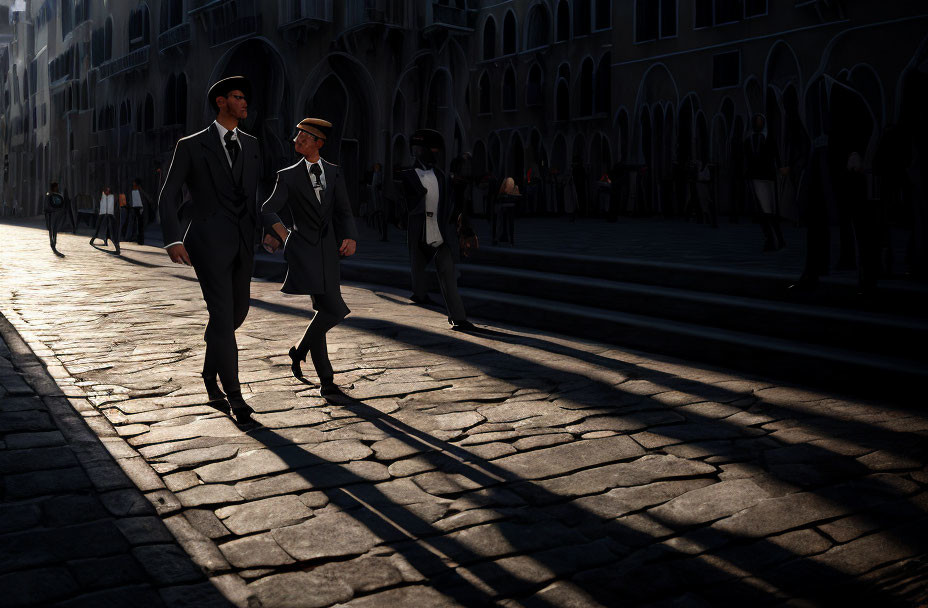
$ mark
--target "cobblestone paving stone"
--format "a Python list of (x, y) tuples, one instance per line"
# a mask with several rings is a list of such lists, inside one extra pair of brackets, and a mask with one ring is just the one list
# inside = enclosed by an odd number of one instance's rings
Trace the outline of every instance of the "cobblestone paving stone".
[(245, 433), (208, 403), (200, 380), (206, 312), (191, 269), (171, 265), (162, 250), (126, 243), (121, 258), (87, 246), (85, 237), (60, 235), (61, 260), (49, 252), (45, 232), (0, 223), (0, 310), (47, 367), (51, 380), (35, 365), (17, 370), (0, 358), (0, 472), (4, 481), (0, 521), (0, 581), (73, 599), (95, 584), (101, 605), (118, 593), (173, 605), (209, 605), (215, 588), (237, 606), (460, 606), (773, 605), (803, 599), (811, 605), (914, 605), (928, 601), (928, 476), (924, 406), (894, 407), (778, 384), (755, 377), (556, 335), (504, 326), (493, 336), (451, 333), (442, 314), (409, 305), (405, 293), (356, 285), (342, 289), (353, 314), (328, 337), (337, 380), (352, 398), (333, 405), (322, 400), (314, 387), (291, 377), (286, 351), (307, 324), (308, 301), (280, 294), (276, 283), (254, 282), (249, 318), (237, 334), (245, 395), (263, 426)]

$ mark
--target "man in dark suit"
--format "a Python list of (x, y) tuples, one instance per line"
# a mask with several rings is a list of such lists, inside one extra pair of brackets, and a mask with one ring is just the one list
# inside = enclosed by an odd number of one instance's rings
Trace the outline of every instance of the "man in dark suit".
[[(254, 247), (258, 237), (259, 221), (256, 198), (260, 167), (258, 141), (238, 128), (239, 122), (247, 117), (247, 99), (250, 93), (249, 81), (238, 75), (218, 81), (209, 89), (208, 100), (218, 117), (208, 128), (179, 140), (159, 198), (162, 229), (167, 250), (172, 262), (193, 265), (210, 315), (205, 333), (206, 351), (202, 375), (210, 400), (218, 401), (227, 397), (236, 420), (241, 423), (250, 421), (252, 410), (242, 398), (238, 374), (238, 356), (235, 331), (243, 322), (248, 312)], [(183, 206), (180, 200), (181, 188), (185, 183), (191, 195), (189, 204)], [(182, 226), (180, 213), (191, 222), (185, 230)], [(217, 385), (217, 374), (225, 393)]]
[(58, 182), (51, 182), (50, 189), (45, 196), (45, 201), (44, 210), (46, 221), (46, 225), (48, 229), (51, 249), (60, 258), (65, 256), (57, 250), (57, 237), (61, 223), (65, 216), (66, 211), (66, 203), (64, 198), (59, 192)]
[[(265, 246), (271, 251), (285, 241), (284, 255), (288, 265), (288, 271), (282, 287), (284, 293), (310, 295), (315, 313), (299, 343), (290, 349), (291, 369), (297, 378), (303, 377), (300, 364), (309, 353), (320, 381), (322, 397), (337, 397), (342, 393), (334, 381), (334, 371), (328, 356), (326, 333), (344, 319), (350, 311), (341, 297), (339, 275), (339, 256), (350, 256), (356, 252), (357, 233), (343, 173), (339, 167), (322, 159), (319, 153), (327, 138), (332, 126), (328, 121), (316, 118), (306, 118), (297, 125), (293, 141), (295, 151), (303, 157), (299, 162), (278, 172), (275, 189), (261, 208), (279, 241), (269, 234), (265, 237)], [(286, 207), (291, 221), (290, 234), (277, 214)]]
[(455, 223), (462, 210), (453, 208), (444, 174), (435, 164), (442, 146), (442, 137), (438, 132), (428, 129), (419, 129), (410, 137), (410, 144), (416, 160), (414, 167), (400, 172), (398, 181), (402, 186), (408, 214), (407, 226), (412, 278), (412, 301), (421, 305), (433, 303), (428, 296), (425, 269), (430, 260), (435, 259), (440, 288), (448, 311), (448, 319), (454, 331), (469, 331), (477, 329), (467, 319), (465, 308), (458, 292), (456, 279), (455, 252), (451, 245), (452, 239), (457, 239)]

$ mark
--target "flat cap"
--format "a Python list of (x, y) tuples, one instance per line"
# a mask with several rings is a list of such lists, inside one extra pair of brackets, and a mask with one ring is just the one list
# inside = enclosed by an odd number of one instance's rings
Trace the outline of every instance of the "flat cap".
[(328, 139), (333, 124), (325, 120), (317, 118), (304, 118), (296, 127), (296, 129), (313, 135), (322, 139)]
[(443, 145), (443, 137), (439, 132), (431, 129), (419, 129), (414, 132), (410, 138), (409, 143), (410, 146), (418, 145), (427, 147), (440, 149)]
[(233, 90), (240, 90), (248, 100), (251, 95), (251, 86), (249, 81), (243, 76), (231, 76), (222, 79), (213, 84), (208, 91), (207, 95), (210, 106), (215, 112), (218, 112), (218, 106), (216, 102), (216, 98), (221, 96), (226, 98)]

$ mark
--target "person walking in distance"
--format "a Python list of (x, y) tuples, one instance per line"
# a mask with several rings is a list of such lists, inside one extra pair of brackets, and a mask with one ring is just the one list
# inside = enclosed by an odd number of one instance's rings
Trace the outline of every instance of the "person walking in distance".
[(119, 240), (119, 226), (116, 214), (118, 209), (115, 203), (115, 198), (109, 187), (105, 187), (101, 196), (99, 208), (99, 216), (94, 236), (90, 239), (90, 243), (93, 247), (95, 241), (99, 236), (101, 229), (105, 227), (103, 240), (106, 247), (109, 239), (112, 239), (115, 246), (115, 251), (117, 255), (121, 254)]
[[(206, 351), (201, 375), (211, 402), (227, 398), (233, 415), (239, 424), (250, 422), (253, 411), (243, 398), (240, 386), (235, 330), (243, 324), (249, 310), (251, 277), (254, 260), (254, 246), (259, 236), (259, 219), (256, 199), (260, 170), (258, 139), (241, 131), (238, 124), (247, 117), (250, 83), (243, 76), (232, 76), (218, 81), (209, 88), (208, 101), (217, 118), (207, 128), (179, 140), (159, 197), (162, 230), (167, 252), (172, 262), (193, 266), (210, 316), (205, 331)], [(183, 184), (190, 190), (189, 204), (179, 206)], [(182, 228), (180, 212), (191, 221), (186, 231)], [(217, 376), (225, 393), (218, 387)]]
[(52, 251), (61, 258), (65, 256), (57, 250), (57, 235), (62, 221), (66, 216), (67, 210), (64, 197), (58, 192), (59, 188), (57, 182), (51, 182), (49, 191), (45, 196), (44, 212)]
[[(320, 395), (328, 399), (343, 395), (334, 380), (334, 370), (328, 356), (326, 334), (351, 312), (340, 295), (339, 258), (353, 255), (356, 251), (357, 233), (343, 171), (337, 166), (320, 157), (320, 150), (328, 138), (333, 124), (318, 118), (306, 118), (297, 125), (293, 141), (295, 151), (303, 157), (299, 162), (278, 172), (276, 187), (261, 208), (278, 239), (271, 234), (265, 236), (265, 247), (273, 251), (281, 243), (286, 243), (284, 254), (289, 268), (281, 290), (285, 293), (310, 295), (315, 313), (298, 344), (290, 348), (291, 370), (298, 379), (303, 377), (301, 364), (309, 353), (320, 382)], [(287, 206), (292, 221), (290, 234), (276, 214)]]
[(402, 186), (408, 214), (407, 237), (410, 256), (413, 294), (410, 299), (417, 304), (422, 305), (434, 303), (428, 296), (425, 267), (434, 257), (441, 290), (447, 310), (449, 323), (454, 331), (473, 331), (477, 329), (467, 318), (465, 309), (457, 288), (455, 260), (450, 240), (458, 238), (454, 227), (461, 210), (454, 209), (443, 172), (436, 165), (442, 145), (441, 133), (428, 129), (419, 129), (410, 137), (410, 144), (416, 160), (414, 167), (402, 171), (399, 176)]

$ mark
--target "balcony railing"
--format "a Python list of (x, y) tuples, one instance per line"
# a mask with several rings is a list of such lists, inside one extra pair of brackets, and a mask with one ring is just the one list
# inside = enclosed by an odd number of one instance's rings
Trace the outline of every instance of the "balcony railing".
[(211, 29), (208, 31), (210, 46), (215, 47), (240, 38), (257, 34), (261, 27), (261, 15), (246, 15), (238, 18), (227, 23), (214, 23)]
[(158, 40), (159, 52), (164, 53), (169, 49), (185, 44), (190, 42), (191, 36), (191, 28), (189, 23), (182, 23), (165, 31), (159, 35)]
[(345, 6), (345, 21), (343, 31), (347, 31), (371, 25), (384, 25), (390, 27), (406, 28), (412, 26), (407, 22), (410, 11), (409, 3), (403, 0), (347, 0)]
[(99, 80), (101, 80), (136, 69), (140, 68), (148, 64), (150, 57), (150, 44), (129, 53), (104, 63), (98, 67)]
[(279, 29), (283, 30), (301, 26), (312, 26), (319, 27), (334, 20), (333, 0), (279, 0)]

